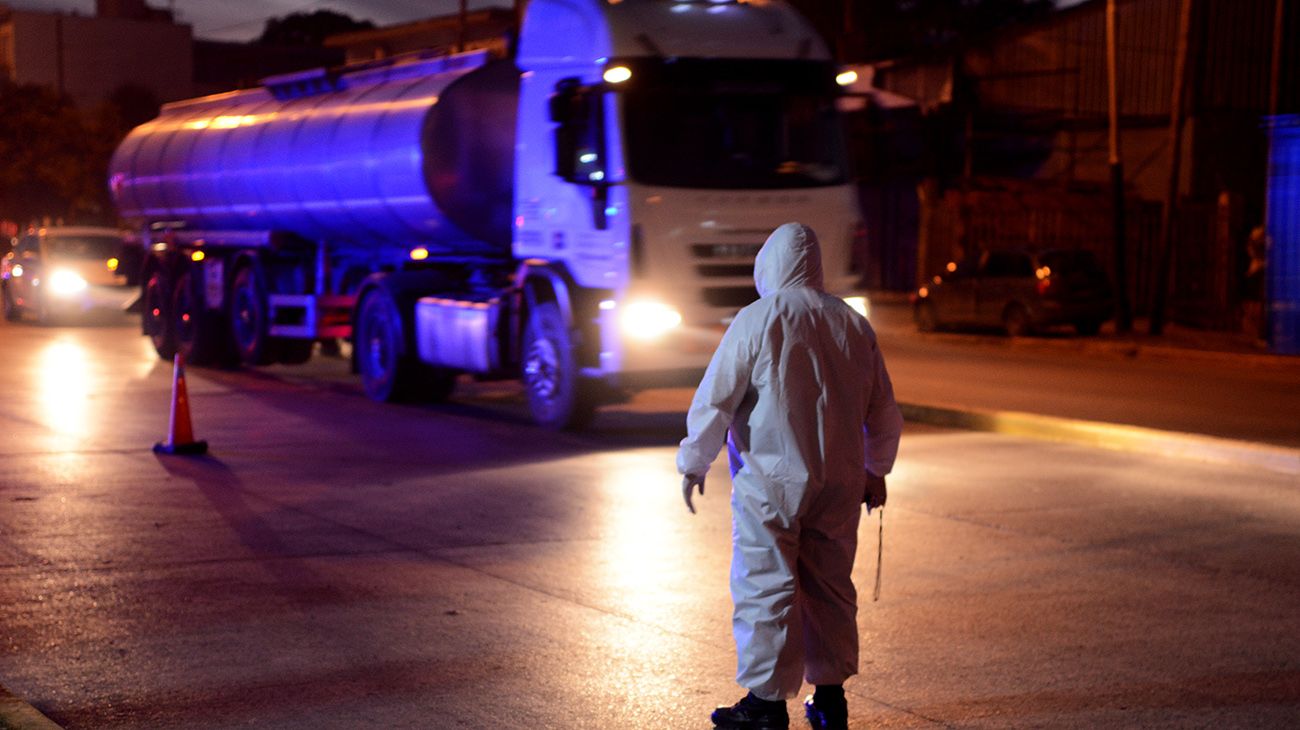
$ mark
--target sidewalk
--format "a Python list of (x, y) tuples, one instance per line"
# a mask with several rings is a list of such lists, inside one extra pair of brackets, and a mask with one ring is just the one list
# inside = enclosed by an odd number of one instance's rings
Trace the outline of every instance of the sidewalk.
[[(1200, 331), (1180, 325), (1167, 325), (1164, 336), (1149, 336), (1145, 319), (1134, 323), (1134, 332), (1118, 335), (1110, 321), (1097, 336), (1078, 336), (1068, 329), (1012, 339), (993, 331), (920, 333), (915, 329), (906, 293), (875, 293), (871, 295), (873, 325), (885, 338), (952, 345), (964, 348), (994, 348), (1003, 351), (1068, 355), (1072, 353), (1118, 360), (1200, 362), (1211, 368), (1268, 372), (1291, 379), (1300, 390), (1300, 357), (1271, 354), (1243, 333)], [(1107, 418), (1066, 417), (1045, 402), (1042, 408), (1008, 408), (1003, 402), (974, 405), (967, 399), (959, 397), (947, 402), (940, 397), (921, 401), (901, 399), (906, 419), (917, 423), (1076, 443), (1104, 448), (1255, 467), (1286, 474), (1300, 475), (1300, 449), (1279, 445), (1180, 430), (1126, 424)]]
[[(926, 336), (941, 337), (951, 336), (965, 340), (991, 339), (1018, 348), (1052, 348), (1111, 354), (1126, 357), (1174, 357), (1237, 362), (1244, 364), (1294, 368), (1300, 378), (1300, 356), (1274, 354), (1265, 345), (1246, 333), (1203, 330), (1167, 322), (1162, 336), (1149, 335), (1149, 322), (1146, 318), (1134, 319), (1131, 333), (1117, 334), (1115, 320), (1105, 323), (1098, 335), (1089, 337), (1076, 335), (1067, 328), (1012, 340), (992, 330), (931, 333)], [(870, 292), (871, 320), (879, 331), (903, 329), (915, 333), (908, 292)]]

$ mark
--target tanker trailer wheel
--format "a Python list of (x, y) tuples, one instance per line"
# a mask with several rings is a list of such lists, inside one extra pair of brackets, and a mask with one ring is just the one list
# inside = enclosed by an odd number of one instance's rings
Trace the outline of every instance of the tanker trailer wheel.
[(269, 365), (275, 360), (269, 329), (267, 297), (261, 274), (257, 266), (249, 264), (241, 267), (236, 273), (231, 285), (230, 328), (235, 350), (241, 363), (251, 366)]
[(427, 366), (406, 353), (403, 329), (399, 311), (391, 293), (382, 288), (376, 288), (365, 296), (359, 308), (354, 329), (354, 352), (364, 391), (373, 400), (385, 402), (444, 401), (454, 389), (456, 372)]
[(232, 352), (225, 338), (226, 330), (219, 315), (205, 309), (199, 290), (199, 279), (194, 269), (187, 269), (178, 278), (173, 296), (172, 316), (175, 348), (187, 362), (197, 365), (229, 366), (233, 364)]
[(575, 344), (558, 306), (551, 301), (536, 305), (530, 311), (524, 333), (522, 349), (522, 377), (531, 413), (535, 422), (544, 427), (552, 429), (577, 429), (587, 424), (594, 414), (596, 406), (593, 384), (584, 381), (579, 375), (575, 355)]
[(171, 313), (172, 307), (170, 286), (167, 280), (160, 271), (154, 270), (146, 281), (142, 295), (142, 330), (150, 339), (155, 350), (162, 359), (171, 360), (177, 351), (175, 333), (172, 323)]

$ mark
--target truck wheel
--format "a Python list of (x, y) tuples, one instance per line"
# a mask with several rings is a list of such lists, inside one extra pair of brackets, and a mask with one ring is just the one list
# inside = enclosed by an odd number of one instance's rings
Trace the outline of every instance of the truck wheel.
[(256, 265), (245, 265), (236, 272), (230, 291), (230, 328), (234, 347), (239, 361), (248, 366), (270, 365), (275, 359), (271, 339), (269, 335), (268, 307), (265, 287)]
[(574, 354), (574, 342), (558, 306), (550, 301), (536, 305), (530, 312), (525, 328), (522, 347), (522, 377), (534, 422), (549, 429), (577, 429), (587, 424), (594, 415), (596, 404), (592, 385), (580, 378)]
[(205, 308), (198, 291), (195, 272), (187, 269), (179, 276), (174, 293), (172, 311), (176, 348), (186, 361), (195, 365), (208, 365), (227, 366), (233, 364), (230, 349), (224, 339), (226, 332), (219, 317)]
[(171, 292), (167, 282), (160, 271), (154, 271), (150, 275), (145, 285), (142, 297), (142, 330), (149, 337), (156, 352), (163, 360), (171, 360), (176, 352), (176, 342), (170, 314), (171, 310)]
[(437, 401), (446, 400), (454, 388), (456, 372), (427, 366), (405, 352), (403, 327), (398, 308), (391, 294), (383, 288), (376, 288), (366, 295), (359, 308), (355, 326), (354, 351), (364, 391), (372, 400), (387, 402)]

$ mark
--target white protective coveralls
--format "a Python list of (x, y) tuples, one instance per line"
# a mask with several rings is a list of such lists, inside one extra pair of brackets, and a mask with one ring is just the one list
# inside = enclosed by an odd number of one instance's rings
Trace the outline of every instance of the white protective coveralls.
[(857, 595), (851, 578), (866, 480), (864, 467), (882, 478), (893, 468), (903, 422), (874, 332), (868, 321), (840, 299), (824, 292), (820, 248), (812, 228), (788, 222), (771, 233), (755, 260), (755, 281), (761, 298), (740, 311), (724, 335), (693, 398), (677, 459), (679, 473), (704, 475), (726, 439), (732, 476), (733, 550), (730, 585), (734, 604), (733, 627), (738, 656), (737, 682), (763, 699), (784, 700), (798, 694), (804, 675), (811, 684), (839, 684), (858, 671)]

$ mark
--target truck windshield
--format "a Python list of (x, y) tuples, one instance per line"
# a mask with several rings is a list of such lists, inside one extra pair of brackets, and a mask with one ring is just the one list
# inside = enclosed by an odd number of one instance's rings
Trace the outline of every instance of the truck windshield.
[(835, 108), (834, 70), (821, 62), (762, 61), (758, 62), (676, 61), (636, 68), (625, 96), (626, 158), (630, 177), (642, 183), (672, 187), (746, 189), (802, 188), (845, 184), (847, 176), (841, 124)]

